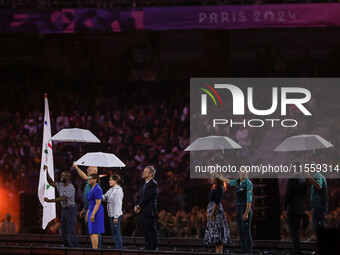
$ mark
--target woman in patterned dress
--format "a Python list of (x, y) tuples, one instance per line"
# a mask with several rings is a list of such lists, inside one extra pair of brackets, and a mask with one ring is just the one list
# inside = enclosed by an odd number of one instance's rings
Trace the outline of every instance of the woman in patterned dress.
[(216, 253), (222, 253), (223, 249), (223, 244), (227, 244), (230, 243), (230, 234), (228, 224), (224, 212), (221, 202), (224, 192), (223, 182), (217, 178), (212, 178), (213, 185), (212, 189), (209, 194), (209, 203), (207, 209), (207, 218), (208, 220), (205, 233), (204, 242), (206, 245), (210, 244), (214, 244), (216, 248)]

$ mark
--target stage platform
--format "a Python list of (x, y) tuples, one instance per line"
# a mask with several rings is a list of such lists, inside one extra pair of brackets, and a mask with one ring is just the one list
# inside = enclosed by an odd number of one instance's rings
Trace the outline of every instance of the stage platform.
[[(124, 250), (114, 250), (114, 245), (113, 238), (109, 236), (103, 236), (102, 241), (102, 249), (98, 250), (94, 250), (90, 249), (90, 240), (89, 236), (78, 236), (79, 243), (82, 248), (66, 248), (62, 247), (62, 240), (60, 235), (24, 235), (20, 234), (16, 235), (8, 235), (0, 234), (0, 254), (45, 254), (74, 255), (144, 255), (148, 254), (153, 255), (168, 255), (209, 254), (213, 254), (215, 250), (213, 246), (204, 246), (203, 239), (189, 239), (167, 238), (160, 238), (159, 247), (159, 251), (154, 252), (141, 250), (145, 243), (143, 237), (123, 237)], [(291, 250), (291, 243), (280, 241), (267, 241), (253, 240), (253, 246), (254, 254), (279, 255), (289, 254)], [(224, 254), (241, 254), (238, 240), (232, 240), (232, 243), (224, 247)], [(315, 242), (302, 242), (302, 249), (307, 255), (312, 253), (316, 248)]]

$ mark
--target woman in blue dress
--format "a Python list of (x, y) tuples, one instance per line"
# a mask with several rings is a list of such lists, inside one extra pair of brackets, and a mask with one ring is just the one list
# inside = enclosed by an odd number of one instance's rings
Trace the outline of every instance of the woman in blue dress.
[(89, 183), (92, 187), (90, 191), (88, 192), (87, 197), (89, 204), (88, 212), (85, 219), (88, 223), (89, 232), (93, 249), (98, 249), (98, 233), (105, 233), (104, 224), (104, 209), (101, 203), (103, 193), (101, 188), (98, 184), (100, 179), (98, 174), (94, 173), (89, 175)]

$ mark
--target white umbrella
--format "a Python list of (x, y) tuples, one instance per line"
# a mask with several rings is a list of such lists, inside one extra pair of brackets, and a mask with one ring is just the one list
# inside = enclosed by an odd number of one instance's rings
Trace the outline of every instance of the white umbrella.
[(333, 147), (333, 145), (318, 135), (308, 135), (302, 134), (304, 135), (299, 135), (290, 137), (284, 140), (274, 151), (280, 151), (284, 152), (293, 151), (303, 151), (319, 149), (323, 149)]
[(51, 138), (51, 140), (56, 141), (73, 142), (77, 142), (96, 143), (100, 143), (100, 140), (92, 133), (89, 130), (76, 128), (65, 128), (60, 131)]
[(193, 151), (212, 150), (222, 150), (224, 153), (224, 149), (241, 149), (242, 147), (230, 138), (226, 136), (209, 136), (205, 137), (202, 137), (197, 139), (184, 150), (187, 151)]
[(125, 167), (125, 164), (117, 157), (113, 154), (109, 153), (97, 152), (92, 152), (86, 154), (79, 159), (75, 162), (76, 165), (85, 166), (110, 167)]

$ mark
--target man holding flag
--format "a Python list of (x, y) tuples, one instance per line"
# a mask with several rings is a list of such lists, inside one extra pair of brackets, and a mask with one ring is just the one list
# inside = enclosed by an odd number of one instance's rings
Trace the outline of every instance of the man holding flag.
[[(40, 174), (38, 192), (38, 196), (43, 208), (42, 228), (45, 229), (48, 223), (56, 217), (56, 207), (55, 202), (61, 202), (62, 209), (61, 222), (61, 228), (63, 243), (65, 247), (79, 247), (78, 241), (75, 229), (77, 214), (77, 208), (74, 200), (75, 196), (75, 189), (71, 182), (71, 171), (65, 171), (61, 173), (61, 182), (54, 182), (54, 176), (53, 157), (51, 137), (51, 126), (48, 102), (47, 96), (45, 93), (44, 127), (43, 130), (43, 136), (42, 153)], [(60, 196), (55, 199), (55, 187), (58, 191)]]
[(56, 218), (56, 205), (53, 203), (46, 203), (44, 200), (45, 196), (50, 199), (55, 199), (55, 189), (50, 185), (47, 182), (46, 172), (43, 170), (44, 165), (48, 166), (48, 170), (52, 180), (54, 180), (53, 152), (52, 151), (52, 142), (50, 141), (51, 135), (51, 126), (48, 101), (46, 93), (45, 95), (45, 105), (44, 114), (43, 135), (42, 152), (41, 161), (40, 174), (38, 190), (38, 195), (40, 202), (43, 207), (42, 229), (46, 229), (47, 224), (52, 220)]
[[(48, 203), (60, 202), (62, 207), (61, 218), (61, 230), (63, 243), (65, 247), (79, 247), (78, 241), (76, 233), (77, 208), (75, 201), (75, 189), (71, 181), (71, 171), (63, 171), (61, 175), (61, 182), (54, 182), (51, 178), (47, 171), (47, 180), (49, 184), (57, 189), (59, 194), (59, 198), (52, 199), (44, 198), (44, 201)], [(44, 166), (43, 170), (47, 170), (49, 168), (46, 166)]]

